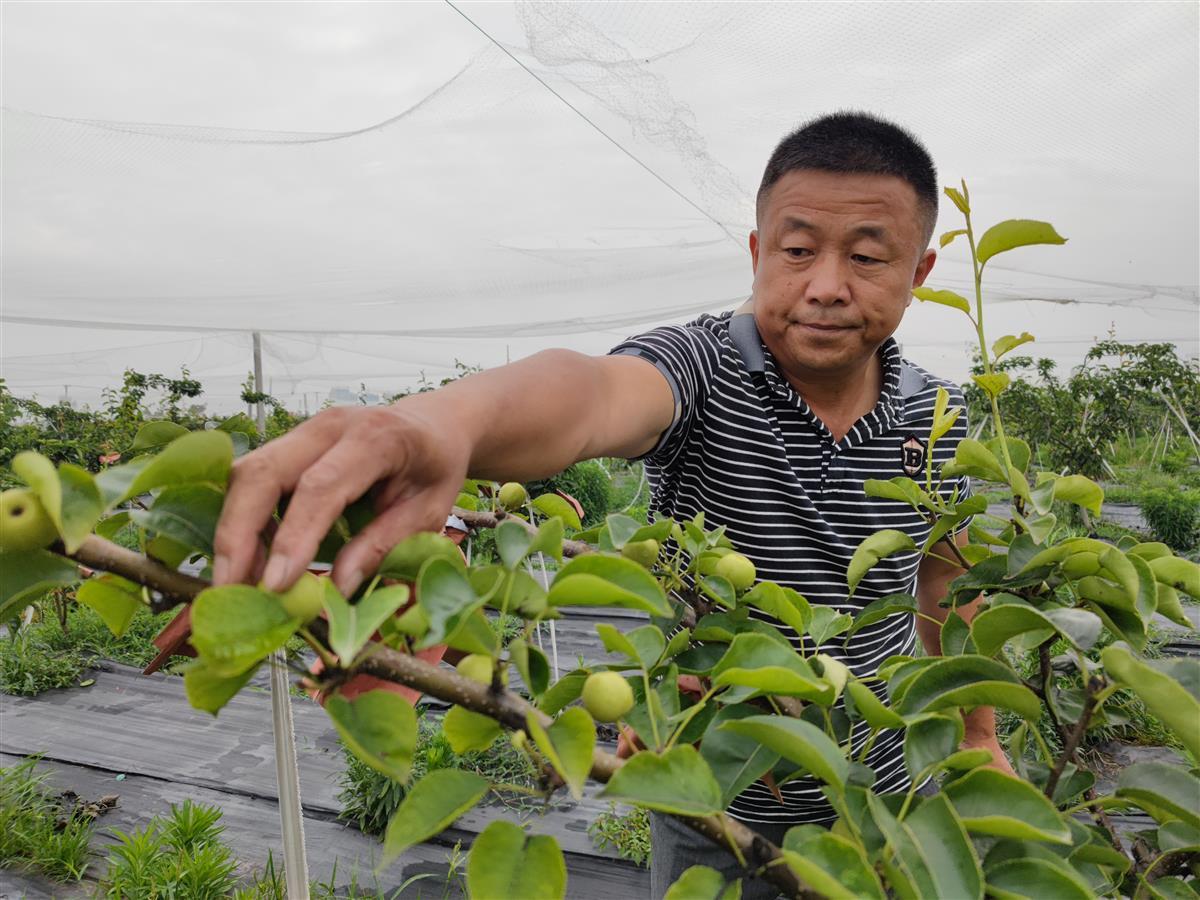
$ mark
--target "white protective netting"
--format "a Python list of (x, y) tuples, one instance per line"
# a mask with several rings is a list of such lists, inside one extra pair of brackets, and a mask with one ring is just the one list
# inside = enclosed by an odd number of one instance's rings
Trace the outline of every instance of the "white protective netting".
[[(449, 374), (456, 360), (489, 366), (554, 345), (601, 352), (631, 332), (733, 306), (747, 295), (754, 190), (772, 145), (793, 125), (820, 112), (849, 107), (881, 113), (913, 129), (932, 150), (943, 184), (966, 176), (983, 220), (1020, 216), (1051, 220), (1071, 243), (1017, 252), (989, 267), (992, 334), (1029, 329), (1039, 336), (1034, 352), (1073, 365), (1096, 337), (1176, 341), (1187, 356), (1198, 349), (1198, 8), (1196, 4), (877, 3), (591, 4), (6, 4), (3, 11), (3, 375), (16, 393), (94, 402), (125, 366), (170, 373), (185, 365), (204, 382), (211, 406), (231, 410), (249, 367), (250, 331), (262, 331), (269, 389), (295, 409), (319, 404), (334, 386), (391, 391)], [(943, 374), (964, 378), (972, 333), (950, 311), (913, 305), (899, 335), (909, 356)], [(971, 281), (962, 246), (944, 251), (930, 282), (966, 292)], [(941, 225), (958, 225), (947, 203)]]

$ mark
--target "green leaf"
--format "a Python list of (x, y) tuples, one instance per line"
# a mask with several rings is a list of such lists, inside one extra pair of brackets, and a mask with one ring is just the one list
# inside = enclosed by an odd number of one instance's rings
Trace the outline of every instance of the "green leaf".
[(1071, 842), (1070, 830), (1065, 821), (1049, 800), (1030, 783), (989, 768), (973, 770), (942, 788), (969, 832), (1005, 837), (1067, 844)]
[(938, 660), (920, 671), (912, 680), (902, 698), (897, 701), (897, 711), (906, 716), (925, 711), (931, 712), (947, 708), (989, 706), (997, 706), (1012, 710), (1024, 717), (1035, 721), (1041, 716), (1041, 702), (1024, 684), (1009, 666), (980, 655), (963, 655)]
[(1014, 467), (1022, 472), (1027, 471), (1031, 458), (1032, 452), (1028, 443), (1020, 438), (1008, 436), (1003, 441), (997, 436), (984, 441), (984, 446), (991, 451), (997, 461), (1004, 458), (1003, 448), (1007, 446), (1009, 457)]
[(487, 750), (503, 732), (501, 726), (491, 717), (475, 712), (458, 705), (451, 707), (444, 716), (442, 722), (442, 729), (453, 751), (458, 754)]
[(936, 766), (955, 753), (963, 737), (964, 727), (961, 717), (957, 715), (949, 716), (936, 714), (919, 718), (909, 724), (904, 737), (904, 757), (907, 770), (914, 781), (921, 777), (931, 767)]
[(940, 248), (944, 249), (947, 246), (957, 237), (966, 234), (966, 229), (955, 229), (944, 233), (940, 236), (939, 241)]
[(1019, 336), (1009, 335), (1004, 336), (995, 341), (992, 348), (994, 359), (998, 359), (1002, 356), (1019, 346), (1035, 340), (1034, 336), (1027, 332), (1022, 332)]
[(951, 199), (957, 209), (965, 215), (969, 213), (970, 209), (965, 193), (959, 191), (955, 188), (949, 186), (944, 188), (945, 195)]
[(1139, 876), (1139, 883), (1145, 887), (1149, 897), (1155, 900), (1198, 900), (1200, 894), (1197, 890), (1195, 880), (1185, 882), (1183, 878), (1176, 876), (1160, 877), (1151, 882), (1147, 881), (1145, 876)]
[(812, 609), (807, 599), (792, 589), (784, 588), (773, 582), (759, 582), (742, 597), (742, 602), (765, 612), (792, 628), (799, 634), (806, 634), (812, 617)]
[(967, 299), (955, 292), (948, 290), (936, 290), (925, 287), (917, 287), (912, 290), (912, 294), (923, 302), (930, 302), (950, 307), (970, 315), (971, 308)]
[(662, 812), (694, 816), (712, 815), (722, 811), (721, 792), (712, 772), (697, 750), (689, 745), (678, 745), (660, 755), (649, 751), (642, 751), (629, 758), (613, 775), (602, 793), (605, 798), (624, 801)]
[(0, 552), (0, 623), (5, 623), (20, 612), (27, 604), (51, 588), (72, 585), (81, 580), (77, 565), (72, 561), (44, 550)]
[(992, 894), (1003, 900), (1026, 898), (1030, 900), (1093, 900), (1095, 895), (1081, 878), (1071, 875), (1064, 867), (1040, 858), (1010, 859), (987, 870), (987, 885)]
[(503, 820), (493, 821), (473, 842), (467, 864), (467, 887), (470, 896), (476, 898), (518, 898), (522, 900), (561, 900), (565, 895), (568, 874), (561, 849), (553, 837), (545, 836), (527, 836), (520, 826)]
[(239, 675), (285, 644), (301, 623), (287, 615), (274, 595), (246, 585), (228, 585), (203, 590), (191, 606), (191, 642), (214, 674), (229, 677)]
[(973, 653), (976, 649), (971, 641), (969, 627), (963, 618), (955, 611), (949, 611), (940, 629), (940, 642), (942, 654), (946, 656), (959, 655), (965, 653)]
[(996, 372), (989, 374), (978, 374), (972, 376), (972, 380), (991, 398), (995, 398), (1007, 388), (1011, 381), (1011, 376), (1006, 372)]
[(546, 516), (561, 518), (565, 526), (576, 530), (581, 529), (581, 523), (578, 515), (573, 506), (562, 497), (555, 494), (544, 494), (534, 498), (531, 505), (534, 509)]
[(412, 785), (390, 821), (385, 835), (382, 867), (412, 846), (440, 833), (479, 801), (490, 788), (488, 780), (475, 773), (459, 769), (448, 768), (431, 771)]
[(656, 579), (639, 564), (621, 557), (589, 554), (574, 558), (561, 569), (551, 586), (547, 599), (551, 606), (608, 606), (637, 609), (659, 616), (669, 617), (673, 611)]
[(721, 809), (726, 808), (740, 793), (773, 768), (780, 756), (751, 738), (720, 728), (725, 722), (760, 715), (761, 711), (748, 704), (735, 704), (722, 707), (712, 719), (700, 745), (700, 753), (712, 771), (721, 791)]
[(845, 688), (848, 699), (847, 707), (852, 706), (858, 715), (872, 728), (899, 728), (905, 725), (904, 719), (883, 703), (875, 693), (862, 681), (850, 681)]
[[(1200, 700), (1183, 685), (1180, 680), (1134, 657), (1126, 647), (1114, 644), (1101, 651), (1101, 661), (1108, 674), (1134, 691), (1145, 703), (1149, 710), (1173, 731), (1194, 758), (1200, 756)], [(1191, 660), (1196, 666), (1200, 666), (1200, 661)]]
[(874, 600), (862, 609), (854, 618), (845, 638), (846, 641), (861, 629), (891, 616), (906, 612), (915, 614), (918, 610), (917, 599), (911, 594), (896, 593)]
[(596, 739), (595, 723), (587, 712), (579, 707), (572, 707), (564, 711), (552, 724), (549, 729), (544, 729), (537, 720), (536, 711), (528, 710), (526, 716), (527, 730), (546, 759), (563, 778), (576, 800), (581, 799), (583, 788), (591, 769)]
[(30, 451), (25, 451), (12, 458), (11, 469), (26, 482), (39, 499), (62, 539), (68, 553), (73, 553), (90, 533), (104, 511), (100, 493), (91, 474), (75, 465), (64, 463), (56, 470), (50, 460), (40, 454)]
[(619, 550), (628, 542), (632, 540), (633, 535), (642, 527), (641, 523), (629, 516), (617, 513), (606, 516), (606, 526), (613, 548)]
[(427, 532), (418, 532), (400, 543), (389, 552), (381, 564), (379, 574), (384, 577), (412, 582), (416, 581), (425, 562), (431, 559), (443, 559), (456, 568), (465, 571), (465, 564), (461, 553), (457, 545), (444, 535)]
[(866, 799), (871, 818), (879, 831), (893, 850), (892, 859), (884, 858), (881, 862), (891, 886), (903, 900), (923, 900), (938, 897), (937, 889), (925, 858), (912, 833), (907, 826), (896, 819), (880, 796), (868, 792)]
[(957, 446), (953, 461), (943, 468), (943, 475), (947, 476), (964, 474), (994, 482), (1007, 483), (1008, 478), (1002, 465), (993, 451), (979, 441), (969, 438), (963, 438)]
[(981, 900), (984, 890), (982, 869), (973, 845), (962, 822), (946, 797), (940, 794), (925, 799), (904, 820), (927, 863), (929, 873), (937, 887), (937, 897)]
[(540, 525), (528, 550), (528, 555), (532, 555), (539, 552), (552, 558), (561, 563), (563, 558), (563, 543), (564, 525), (561, 518), (555, 517), (546, 520)]
[(712, 670), (713, 686), (736, 685), (753, 688), (759, 693), (815, 698), (824, 694), (828, 690), (808, 664), (795, 650), (763, 635), (751, 633), (737, 635), (720, 661)]
[(606, 650), (624, 655), (631, 661), (649, 672), (662, 655), (666, 645), (666, 641), (661, 629), (653, 625), (643, 626), (627, 634), (620, 633), (614, 626), (604, 623), (597, 623), (596, 629)]
[(417, 599), (429, 620), (429, 630), (417, 646), (421, 649), (443, 643), (450, 643), (458, 635), (468, 638), (466, 650), (488, 654), (493, 653), (496, 645), (473, 627), (473, 614), (480, 610), (484, 600), (477, 596), (460, 565), (456, 566), (447, 559), (439, 557), (428, 560), (423, 567), (417, 580)]
[(1195, 599), (1200, 600), (1200, 564), (1176, 556), (1162, 556), (1149, 561), (1150, 568), (1158, 582), (1189, 594)]
[(1102, 488), (1092, 480), (1080, 475), (1068, 475), (1057, 478), (1054, 482), (1054, 500), (1067, 502), (1087, 509), (1099, 517), (1104, 495)]
[(120, 637), (125, 631), (136, 612), (145, 605), (142, 600), (141, 589), (138, 585), (113, 575), (101, 575), (85, 581), (76, 592), (76, 601), (93, 609), (101, 618), (114, 636)]
[(787, 759), (803, 767), (813, 775), (835, 787), (839, 792), (843, 790), (849, 773), (849, 762), (836, 744), (820, 729), (801, 719), (770, 715), (760, 715), (727, 722), (721, 728), (752, 738)]
[(171, 421), (160, 420), (145, 423), (138, 430), (132, 443), (129, 447), (128, 451), (144, 451), (157, 449), (188, 433), (188, 429), (183, 426)]
[(670, 885), (663, 896), (663, 900), (719, 900), (725, 887), (725, 878), (720, 872), (702, 865), (694, 865), (685, 870), (675, 882)]
[(916, 550), (916, 546), (909, 534), (893, 529), (885, 529), (874, 533), (860, 544), (853, 554), (847, 570), (847, 581), (851, 596), (865, 574), (882, 559), (899, 552)]
[(533, 542), (534, 536), (527, 531), (520, 522), (512, 520), (502, 520), (493, 531), (497, 551), (504, 565), (509, 568), (514, 568), (522, 561), (529, 552)]
[(329, 625), (329, 646), (344, 666), (350, 666), (357, 655), (383, 623), (408, 601), (410, 593), (407, 585), (399, 584), (378, 588), (352, 605), (344, 599), (329, 579), (321, 579), (325, 590), (324, 605)]
[(414, 707), (400, 695), (389, 690), (378, 689), (367, 691), (350, 700), (338, 693), (329, 696), (325, 703), (325, 709), (343, 741), (360, 761), (395, 781), (404, 782), (408, 779), (417, 742), (417, 725)]
[(104, 508), (108, 510), (125, 499), (132, 484), (139, 475), (152, 461), (152, 457), (140, 457), (122, 465), (110, 467), (98, 473), (95, 477), (95, 482), (100, 492)]
[(823, 645), (852, 626), (853, 618), (850, 614), (837, 612), (833, 607), (820, 605), (812, 608), (811, 619), (808, 630), (812, 643), (818, 647)]
[(579, 698), (589, 673), (577, 670), (561, 677), (545, 691), (537, 705), (540, 710), (548, 715), (554, 716), (562, 709)]
[(534, 697), (540, 697), (548, 688), (550, 675), (549, 664), (544, 653), (536, 647), (528, 644), (524, 638), (515, 638), (508, 646), (510, 660), (515, 664), (524, 683)]
[(993, 657), (1009, 639), (1032, 632), (1039, 636), (1057, 633), (1066, 638), (1079, 649), (1089, 649), (1098, 638), (1102, 628), (1102, 621), (1094, 614), (1084, 609), (1055, 609), (1039, 610), (1023, 603), (1006, 603), (992, 606), (976, 615), (971, 624), (971, 634), (979, 654)]
[(223, 487), (227, 482), (233, 458), (233, 448), (230, 435), (222, 430), (215, 430), (190, 432), (174, 441), (141, 469), (120, 498), (124, 500), (158, 488), (181, 484), (205, 483)]
[(864, 482), (864, 491), (868, 496), (892, 500), (906, 504), (918, 510), (924, 509), (935, 510), (936, 507), (929, 495), (923, 490), (910, 478), (899, 476), (888, 480), (868, 479)]
[(863, 898), (882, 900), (885, 895), (877, 877), (861, 848), (845, 838), (824, 830), (810, 830), (802, 827), (790, 829), (785, 837), (783, 851), (786, 862), (802, 881), (820, 894), (833, 900), (859, 900)]
[(1060, 245), (1065, 243), (1066, 239), (1060, 236), (1051, 224), (1039, 221), (1018, 219), (1002, 221), (988, 229), (979, 240), (976, 249), (976, 256), (981, 267), (994, 256), (1022, 246), (1045, 244)]
[(225, 676), (217, 674), (200, 658), (190, 663), (184, 671), (183, 678), (186, 695), (191, 706), (196, 709), (208, 712), (216, 716), (221, 708), (249, 682), (261, 664), (255, 664), (241, 674), (233, 676)]
[(174, 541), (178, 544), (209, 556), (213, 554), (213, 539), (224, 501), (223, 492), (203, 484), (188, 484), (165, 488), (156, 498), (150, 509), (129, 511), (130, 518), (140, 526)]
[(1194, 828), (1200, 828), (1200, 780), (1184, 767), (1154, 762), (1133, 764), (1121, 771), (1117, 783), (1116, 796), (1131, 801), (1150, 814), (1161, 824), (1176, 819)]

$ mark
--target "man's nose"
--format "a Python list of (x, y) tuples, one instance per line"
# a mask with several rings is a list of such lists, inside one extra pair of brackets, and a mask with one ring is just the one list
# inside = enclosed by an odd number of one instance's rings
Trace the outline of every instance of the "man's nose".
[(828, 253), (821, 253), (814, 260), (809, 269), (809, 278), (806, 290), (806, 300), (828, 306), (848, 302), (849, 293), (848, 282), (848, 268), (838, 254)]

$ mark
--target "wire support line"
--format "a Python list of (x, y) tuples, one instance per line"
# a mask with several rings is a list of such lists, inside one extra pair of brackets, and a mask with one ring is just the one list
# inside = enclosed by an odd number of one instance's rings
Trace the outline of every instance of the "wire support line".
[(518, 58), (505, 46), (477, 23), (450, 0), (442, 0), (474, 28), (593, 129), (631, 160), (686, 203), (719, 228), (724, 235), (741, 249), (744, 249), (742, 242), (719, 220), (677, 188), (608, 133), (603, 128)]

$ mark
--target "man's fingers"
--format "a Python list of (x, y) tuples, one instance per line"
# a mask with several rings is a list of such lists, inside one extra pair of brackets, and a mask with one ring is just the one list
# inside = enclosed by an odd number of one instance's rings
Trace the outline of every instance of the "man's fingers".
[(267, 590), (284, 591), (303, 573), (329, 529), (349, 504), (362, 495), (377, 481), (389, 475), (387, 460), (372, 443), (346, 438), (335, 445), (300, 476), (273, 541), (263, 580)]
[(407, 500), (399, 501), (389, 509), (384, 510), (340, 551), (335, 560), (332, 576), (335, 584), (344, 596), (350, 596), (368, 575), (375, 572), (388, 552), (405, 538), (419, 531), (442, 531), (453, 498), (441, 498), (442, 492), (425, 491)]
[(323, 455), (336, 440), (340, 431), (334, 417), (321, 414), (326, 418), (315, 417), (285, 436), (264, 446), (236, 461), (231, 472), (228, 490), (214, 540), (213, 581), (217, 584), (245, 582), (250, 577), (260, 533), (269, 523), (280, 497), (294, 486), (304, 470)]

